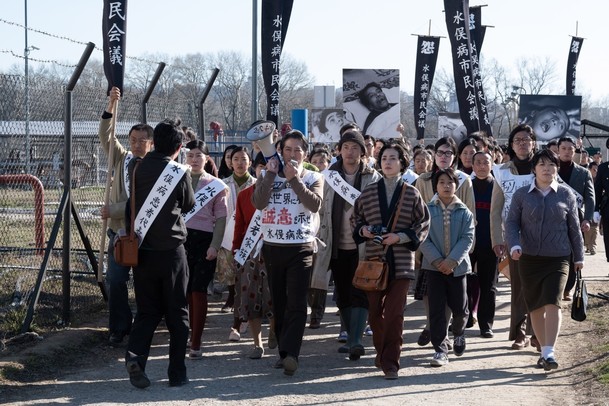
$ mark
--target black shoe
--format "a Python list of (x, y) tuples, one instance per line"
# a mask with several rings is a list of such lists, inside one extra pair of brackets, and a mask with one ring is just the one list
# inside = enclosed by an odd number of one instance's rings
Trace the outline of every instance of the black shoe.
[(355, 361), (359, 360), (362, 355), (365, 355), (365, 351), (364, 347), (360, 344), (355, 344), (354, 346), (350, 347), (349, 352), (349, 358), (350, 360)]
[(319, 329), (321, 326), (320, 321), (316, 319), (311, 319), (309, 326), (310, 329)]
[(151, 383), (149, 379), (137, 361), (133, 360), (126, 361), (126, 368), (129, 374), (130, 382), (135, 387), (142, 389), (147, 388)]
[(283, 360), (284, 375), (293, 376), (296, 371), (298, 368), (298, 362), (296, 358), (292, 356), (288, 355)]
[(126, 335), (125, 333), (119, 332), (111, 332), (109, 338), (109, 343), (112, 344), (117, 345), (122, 343), (124, 338)]
[(421, 333), (417, 341), (417, 344), (420, 346), (424, 346), (428, 345), (431, 339), (430, 335), (430, 331), (426, 329), (424, 329)]
[(492, 330), (491, 329), (487, 329), (483, 331), (481, 331), (480, 336), (484, 338), (493, 338), (494, 336), (494, 334)]
[(283, 358), (278, 359), (280, 360), (275, 361), (277, 362), (273, 365), (273, 368), (278, 369), (283, 369)]
[(169, 386), (172, 387), (179, 387), (185, 385), (189, 383), (189, 379), (187, 377), (183, 377), (185, 378), (174, 380), (169, 379)]
[(557, 369), (558, 368), (558, 364), (556, 360), (552, 357), (548, 357), (548, 358), (543, 359), (543, 366), (545, 371), (549, 371), (553, 369)]
[(456, 356), (461, 356), (464, 352), (466, 348), (466, 342), (465, 335), (463, 334), (458, 336), (454, 337), (453, 344), (453, 351)]
[(536, 367), (540, 369), (544, 368), (544, 358), (540, 356), (536, 364)]

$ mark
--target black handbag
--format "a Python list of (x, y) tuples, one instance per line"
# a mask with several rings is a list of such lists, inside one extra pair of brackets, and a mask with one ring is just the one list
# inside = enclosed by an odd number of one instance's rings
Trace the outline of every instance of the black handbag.
[(571, 312), (571, 318), (576, 321), (580, 322), (585, 320), (587, 316), (588, 295), (586, 285), (581, 275), (581, 270), (576, 270), (576, 279), (575, 292), (573, 298)]

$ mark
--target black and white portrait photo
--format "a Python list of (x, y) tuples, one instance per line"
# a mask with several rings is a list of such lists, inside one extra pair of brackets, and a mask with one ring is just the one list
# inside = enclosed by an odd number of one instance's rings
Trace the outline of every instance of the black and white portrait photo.
[(399, 69), (343, 69), (343, 107), (347, 120), (355, 123), (361, 128), (364, 135), (370, 135), (376, 138), (394, 138), (401, 135), (397, 129), (400, 122), (399, 81)]
[(467, 130), (460, 117), (460, 113), (446, 112), (441, 112), (438, 116), (438, 138), (448, 137), (452, 137), (458, 145), (463, 140), (467, 137)]
[(575, 137), (579, 137), (581, 123), (580, 122), (582, 96), (544, 95), (520, 95), (519, 123), (529, 124), (533, 129), (538, 141), (546, 142), (553, 139), (557, 139), (565, 135)]
[(325, 143), (329, 144), (338, 142), (340, 139), (340, 129), (343, 125), (348, 123), (344, 116), (344, 113), (342, 109), (313, 109), (311, 113), (311, 118), (310, 120), (312, 128), (311, 132), (312, 132), (315, 142)]

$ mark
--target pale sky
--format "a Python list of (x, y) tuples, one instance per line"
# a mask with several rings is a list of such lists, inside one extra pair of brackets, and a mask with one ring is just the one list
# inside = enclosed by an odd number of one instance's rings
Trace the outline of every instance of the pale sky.
[[(291, 19), (283, 52), (306, 63), (317, 85), (342, 85), (342, 68), (365, 68), (400, 69), (401, 90), (413, 94), (416, 38), (410, 34), (427, 34), (431, 19), (431, 35), (447, 36), (442, 0), (295, 0)], [(482, 24), (494, 26), (488, 29), (482, 50), (482, 61), (494, 58), (507, 67), (513, 67), (519, 58), (549, 58), (556, 62), (556, 93), (564, 95), (567, 58), (571, 35), (575, 35), (578, 21), (578, 35), (585, 38), (578, 65), (576, 94), (591, 95), (594, 100), (609, 95), (609, 23), (609, 2), (602, 0), (489, 0), (485, 2), (470, 1), (470, 5), (487, 4), (482, 10)], [(152, 53), (164, 53), (170, 55), (228, 50), (251, 54), (252, 0), (164, 0), (128, 0), (127, 56), (140, 56)], [(99, 0), (28, 0), (28, 27), (56, 35), (102, 46), (101, 23), (103, 2)], [(72, 65), (77, 63), (84, 50), (84, 46), (29, 31), (29, 44), (41, 48), (30, 53), (31, 58), (60, 61)], [(22, 66), (24, 61), (5, 52), (10, 51), (23, 56), (24, 30), (0, 20), (0, 73), (16, 63)], [(0, 19), (24, 25), (24, 0), (0, 0)], [(449, 38), (442, 38), (438, 66), (452, 72)], [(95, 51), (93, 56), (101, 60), (102, 51)]]

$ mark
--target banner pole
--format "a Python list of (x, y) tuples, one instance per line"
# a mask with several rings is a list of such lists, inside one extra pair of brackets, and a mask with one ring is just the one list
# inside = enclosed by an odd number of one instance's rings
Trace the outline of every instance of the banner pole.
[[(117, 100), (114, 105), (112, 114), (111, 125), (112, 127), (108, 153), (108, 166), (103, 208), (109, 204), (110, 191), (112, 180), (112, 176), (114, 155), (115, 143), (117, 142), (116, 137), (117, 108), (119, 101)], [(108, 219), (107, 217), (103, 219), (99, 253), (98, 260), (98, 272), (97, 279), (100, 284), (103, 280), (103, 268), (106, 245), (106, 234), (108, 223)]]

